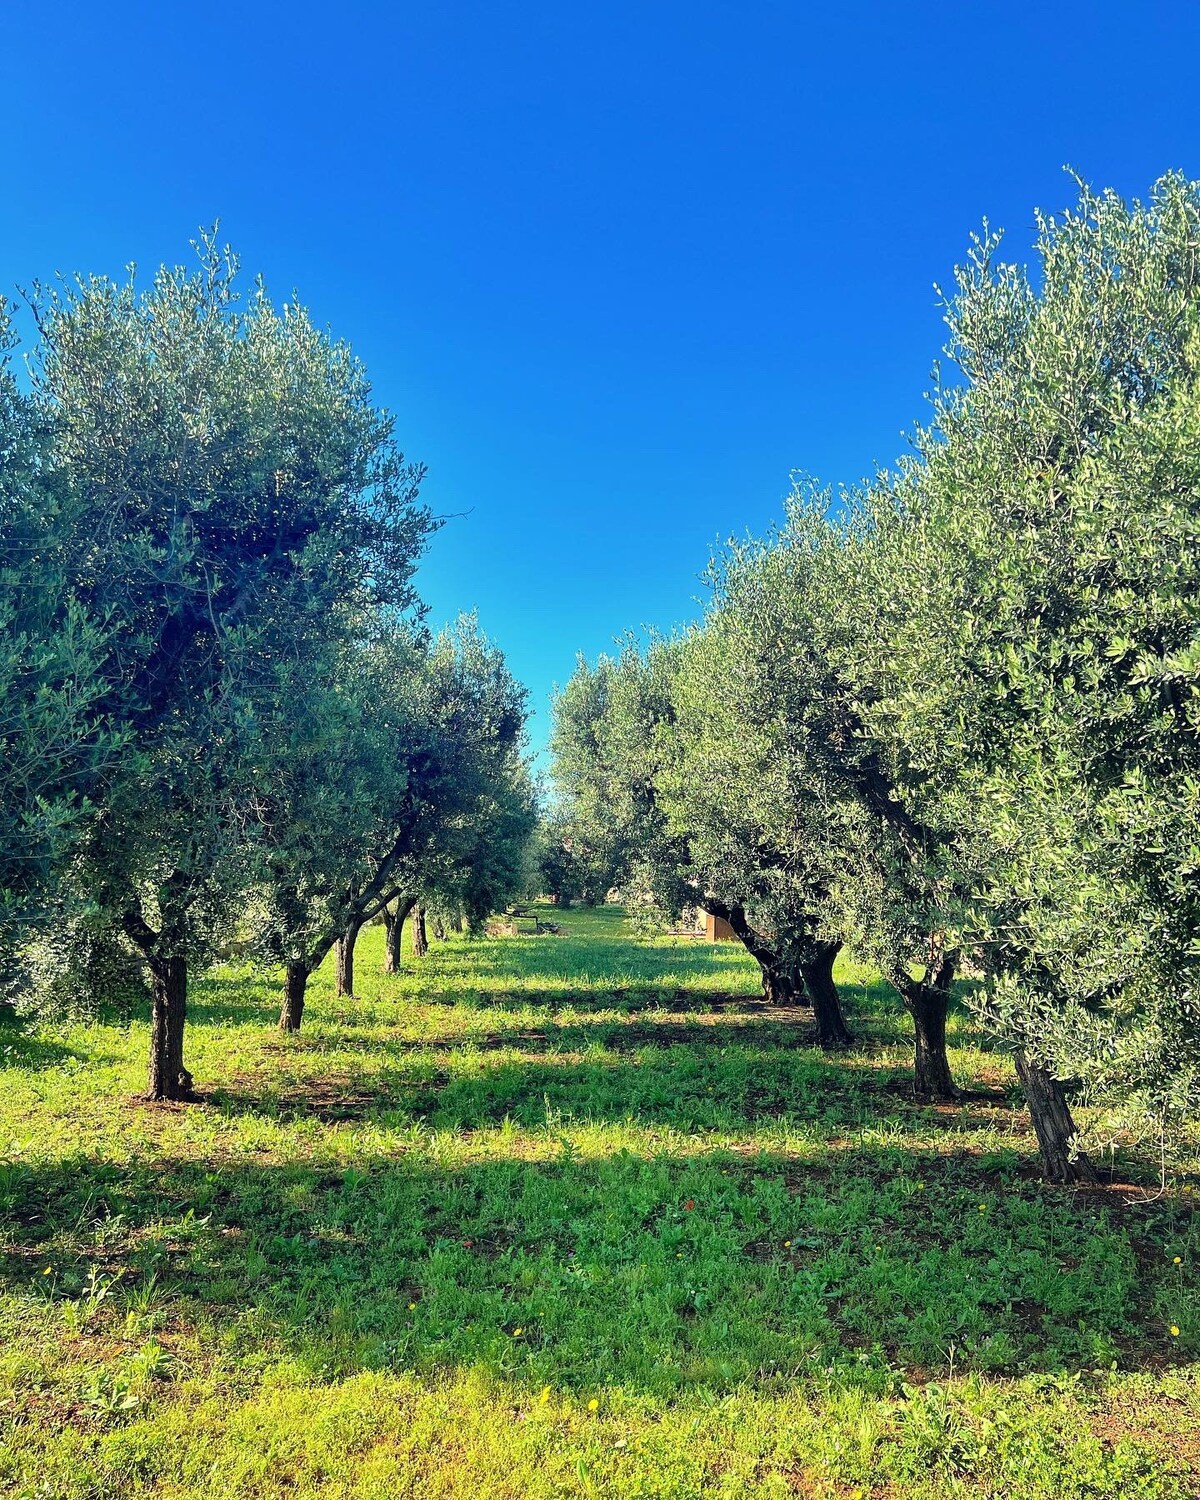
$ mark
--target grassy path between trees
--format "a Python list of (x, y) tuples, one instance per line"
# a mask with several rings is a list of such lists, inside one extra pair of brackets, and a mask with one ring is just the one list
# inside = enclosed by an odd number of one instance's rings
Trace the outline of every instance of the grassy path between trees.
[(636, 937), (614, 909), (564, 914), (565, 935), (440, 943), (405, 975), (382, 975), (380, 928), (360, 938), (357, 1001), (336, 1001), (327, 964), (297, 1037), (276, 1033), (277, 987), (230, 968), (196, 984), (187, 1044), (202, 1103), (152, 1107), (133, 1102), (145, 1073), (146, 1026), (0, 1027), (0, 1494), (24, 1497), (641, 1497), (1190, 1497), (1200, 1492), (1200, 1227), (1192, 1181), (1159, 1193), (1151, 1160), (1117, 1156), (1113, 1185), (1087, 1192), (1045, 1188), (1008, 1059), (990, 1050), (965, 1010), (952, 1020), (953, 1065), (970, 1094), (960, 1107), (922, 1107), (905, 1091), (911, 1057), (906, 1022), (870, 973), (846, 965), (841, 976), (860, 1048), (833, 1059), (811, 1049), (803, 1017), (764, 1011), (740, 949)]

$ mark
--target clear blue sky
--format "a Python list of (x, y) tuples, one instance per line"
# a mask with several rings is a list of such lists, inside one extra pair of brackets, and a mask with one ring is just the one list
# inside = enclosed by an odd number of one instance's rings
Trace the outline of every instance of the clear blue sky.
[(1200, 6), (1189, 4), (969, 4), (633, 3), (385, 4), (70, 3), (3, 7), (3, 177), (0, 181), (0, 289), (55, 272), (181, 260), (198, 225), (215, 220), (279, 301), (295, 290), (365, 361), (411, 455), (430, 465), (427, 499), (439, 510), (470, 513), (437, 536), (420, 580), (438, 621), (472, 606), (532, 692), (542, 741), (550, 686), (626, 628), (691, 618), (711, 542), (776, 519), (793, 467), (835, 482), (856, 479), (901, 450), (943, 338), (932, 282), (946, 279), (983, 215), (1007, 230), (1010, 255), (1027, 258), (1034, 204), (1055, 210), (1071, 197), (1062, 164), (1132, 196), (1171, 166), (1200, 176)]

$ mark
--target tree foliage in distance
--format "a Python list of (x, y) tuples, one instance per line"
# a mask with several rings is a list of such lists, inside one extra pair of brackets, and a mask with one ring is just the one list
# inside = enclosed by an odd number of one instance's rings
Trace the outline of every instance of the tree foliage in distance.
[(735, 661), (736, 645), (715, 628), (652, 643), (643, 656), (630, 642), (616, 659), (602, 658), (594, 669), (583, 662), (557, 702), (554, 742), (556, 774), (581, 826), (608, 830), (595, 836), (619, 854), (616, 867), (631, 898), (673, 918), (697, 906), (725, 919), (761, 967), (765, 993), (779, 1004), (810, 996), (822, 1045), (837, 1047), (849, 1040), (831, 970), (840, 943), (825, 922), (828, 890), (817, 869), (818, 858), (795, 825), (785, 828), (768, 812), (770, 771), (753, 740), (752, 724), (729, 697), (742, 664)]
[[(826, 947), (852, 937), (858, 955), (875, 961), (911, 1013), (915, 1034), (915, 1088), (923, 1095), (950, 1099), (956, 1094), (945, 1048), (946, 1011), (958, 950), (948, 925), (954, 913), (953, 849), (931, 825), (920, 823), (879, 748), (864, 733), (848, 671), (859, 649), (856, 611), (846, 612), (841, 532), (825, 518), (826, 496), (790, 505), (786, 530), (763, 544), (731, 544), (713, 565), (714, 596), (698, 654), (709, 665), (695, 718), (701, 732), (724, 749), (708, 780), (723, 790), (733, 817), (747, 825), (743, 840), (776, 867), (775, 886), (794, 912), (789, 925), (803, 945), (825, 936)], [(819, 996), (819, 975), (808, 983), (815, 1002)]]
[(576, 902), (589, 907), (599, 904), (617, 882), (619, 867), (602, 829), (598, 839), (592, 829), (555, 795), (551, 793), (538, 819), (535, 834), (534, 870), (530, 876), (531, 893), (548, 895), (557, 905), (566, 907)]
[(362, 926), (378, 915), (393, 923), (420, 902), (462, 915), (474, 926), (520, 882), (534, 811), (522, 754), (526, 695), (470, 616), (433, 639), (394, 620), (352, 649), (342, 670), (308, 687), (305, 710), (282, 724), (289, 740), (268, 758), (279, 771), (265, 796), (267, 832), (259, 845), (259, 869), (269, 917), (257, 944), (261, 955), (285, 967), (285, 991), (280, 1026), (290, 1031), (300, 1027), (308, 976), (337, 943), (339, 989), (353, 994), (355, 942)]
[[(423, 760), (425, 769), (390, 876), (392, 910), (379, 908), (388, 932), (388, 962), (398, 963), (400, 932), (404, 912), (414, 911), (414, 950), (419, 958), (426, 948), (425, 913), (429, 907), (440, 921), (461, 922), (478, 932), (488, 914), (522, 892), (535, 816), (532, 784), (524, 754), (527, 694), (510, 673), (501, 651), (489, 642), (469, 614), (431, 641), (423, 672), (414, 679), (422, 691), (422, 719), (433, 735), (434, 753)], [(350, 923), (342, 939), (342, 958), (352, 957), (357, 927)], [(348, 993), (352, 986), (343, 966), (341, 986)]]

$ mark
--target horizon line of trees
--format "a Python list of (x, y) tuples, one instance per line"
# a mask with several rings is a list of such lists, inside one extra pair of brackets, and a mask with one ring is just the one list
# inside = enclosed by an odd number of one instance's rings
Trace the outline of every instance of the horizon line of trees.
[(536, 799), (524, 747), (526, 695), (471, 617), (434, 636), (412, 581), (415, 565), (439, 522), (418, 499), (424, 468), (405, 459), (360, 363), (294, 304), (275, 309), (260, 283), (243, 298), (236, 260), (212, 233), (198, 242), (199, 269), (162, 268), (148, 285), (82, 276), (27, 295), (37, 332), (26, 389), (14, 377), (11, 312), (0, 308), (0, 949), (6, 995), (21, 1006), (97, 1003), (148, 975), (151, 1022), (148, 1098), (191, 1098), (184, 1046), (189, 974), (240, 937), (252, 958), (285, 972), (280, 1026), (300, 1027), (308, 977), (335, 946), (340, 989), (352, 991), (355, 936), (367, 920), (385, 921), (389, 962), (398, 963), (400, 931), (409, 912), (473, 928), (527, 884)]
[(937, 1099), (957, 1097), (946, 1046), (946, 1010), (956, 975), (975, 978), (974, 1006), (990, 1032), (1012, 1052), (1050, 1180), (1089, 1180), (1095, 1171), (1079, 1147), (1070, 1098), (1123, 1102), (1162, 1117), (1195, 1109), (1200, 1069), (1200, 553), (1200, 185), (1168, 174), (1141, 205), (1079, 185), (1078, 206), (1058, 218), (1040, 217), (1035, 274), (1000, 260), (998, 235), (978, 236), (944, 304), (957, 380), (934, 379), (931, 417), (895, 469), (838, 496), (798, 481), (781, 528), (764, 540), (729, 544), (710, 566), (711, 601), (701, 624), (579, 667), (556, 701), (553, 742), (560, 847), (570, 851), (575, 888), (621, 886), (629, 899), (666, 918), (696, 906), (725, 919), (760, 966), (767, 999), (810, 1003), (823, 1047), (851, 1042), (832, 970), (843, 944), (877, 965), (914, 1022), (916, 1090)]

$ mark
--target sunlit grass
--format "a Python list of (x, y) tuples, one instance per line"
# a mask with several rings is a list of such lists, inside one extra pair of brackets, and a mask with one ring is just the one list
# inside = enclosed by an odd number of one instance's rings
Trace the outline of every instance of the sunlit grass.
[(223, 969), (195, 986), (187, 1055), (204, 1100), (187, 1108), (142, 1106), (144, 1024), (0, 1032), (0, 1385), (0, 1492), (32, 1496), (243, 1495), (925, 1495), (1186, 1496), (1197, 1484), (1200, 1231), (1188, 1182), (1158, 1190), (1153, 1164), (1128, 1153), (1114, 1164), (1126, 1187), (1079, 1194), (1043, 1187), (1009, 1065), (961, 1010), (950, 1026), (962, 1106), (928, 1107), (911, 1098), (907, 1023), (869, 971), (847, 965), (841, 974), (860, 1047), (833, 1059), (811, 1048), (805, 1018), (766, 1011), (744, 953), (681, 939), (639, 940), (611, 909), (564, 914), (565, 936), (447, 942), (397, 977), (381, 973), (378, 929), (361, 938), (354, 1000), (337, 1000), (323, 970), (298, 1037), (276, 1032), (277, 987), (247, 971)]

